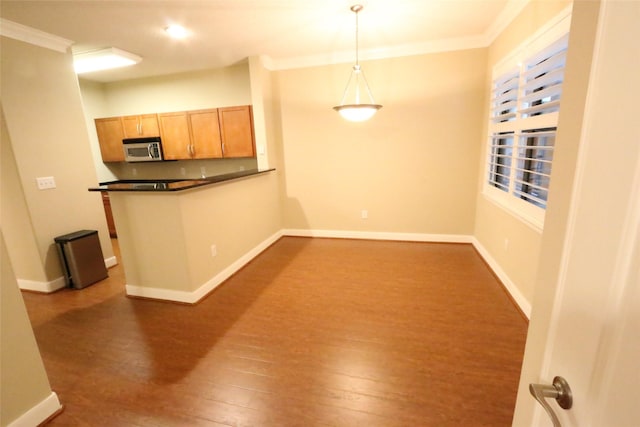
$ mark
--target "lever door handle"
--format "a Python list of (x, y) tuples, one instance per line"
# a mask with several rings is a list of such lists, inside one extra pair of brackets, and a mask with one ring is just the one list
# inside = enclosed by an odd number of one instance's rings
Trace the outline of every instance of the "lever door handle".
[(556, 376), (553, 381), (553, 385), (541, 384), (530, 384), (529, 387), (530, 392), (533, 396), (543, 407), (552, 420), (554, 427), (562, 427), (555, 413), (549, 404), (545, 399), (549, 397), (555, 399), (561, 408), (566, 409), (571, 409), (573, 401), (572, 393), (568, 383), (563, 377)]

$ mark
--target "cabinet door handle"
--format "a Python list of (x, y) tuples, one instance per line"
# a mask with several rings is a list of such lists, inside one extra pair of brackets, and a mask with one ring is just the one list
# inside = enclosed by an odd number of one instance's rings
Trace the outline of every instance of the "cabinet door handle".
[(552, 420), (554, 427), (561, 427), (560, 422), (555, 413), (549, 404), (545, 399), (549, 397), (555, 399), (561, 408), (566, 409), (570, 409), (573, 403), (572, 392), (567, 381), (562, 377), (556, 376), (553, 381), (553, 385), (541, 384), (530, 384), (529, 387), (530, 392), (533, 396), (543, 407)]
[(223, 141), (222, 146), (222, 153), (224, 156), (225, 152), (225, 144)]

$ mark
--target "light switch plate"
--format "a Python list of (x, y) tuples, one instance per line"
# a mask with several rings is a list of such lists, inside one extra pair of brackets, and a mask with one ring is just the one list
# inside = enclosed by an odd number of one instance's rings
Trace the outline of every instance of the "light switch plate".
[(56, 188), (56, 185), (55, 180), (53, 176), (48, 176), (50, 177), (38, 177), (36, 178), (37, 184), (39, 190), (52, 189)]

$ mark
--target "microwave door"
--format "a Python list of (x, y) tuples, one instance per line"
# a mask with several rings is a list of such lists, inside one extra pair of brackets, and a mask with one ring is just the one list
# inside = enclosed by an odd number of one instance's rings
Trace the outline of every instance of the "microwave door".
[(152, 147), (148, 144), (142, 144), (138, 145), (131, 145), (125, 146), (125, 156), (127, 161), (139, 162), (140, 161), (150, 161), (155, 160), (152, 155)]

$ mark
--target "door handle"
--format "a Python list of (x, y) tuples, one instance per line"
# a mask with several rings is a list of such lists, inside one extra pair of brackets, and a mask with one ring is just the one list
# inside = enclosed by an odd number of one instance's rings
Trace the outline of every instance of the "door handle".
[(553, 381), (553, 385), (541, 384), (530, 384), (529, 387), (530, 392), (533, 396), (543, 407), (552, 420), (554, 427), (562, 427), (555, 413), (545, 398), (554, 398), (562, 409), (569, 409), (572, 407), (573, 399), (571, 390), (567, 381), (562, 377), (556, 376)]

